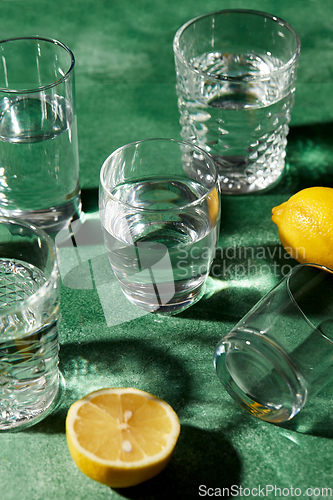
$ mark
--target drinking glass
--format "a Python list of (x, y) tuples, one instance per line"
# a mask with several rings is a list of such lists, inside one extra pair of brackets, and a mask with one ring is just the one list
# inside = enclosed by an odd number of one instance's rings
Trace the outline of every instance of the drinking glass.
[(284, 170), (288, 129), (294, 98), (296, 71), (300, 50), (300, 41), (298, 35), (288, 23), (272, 15), (256, 11), (233, 9), (210, 13), (194, 18), (183, 25), (176, 33), (173, 44), (177, 77), (177, 90), (182, 138), (199, 146), (212, 155), (218, 168), (222, 192), (226, 194), (246, 194), (270, 188), (279, 180)]
[(42, 230), (21, 220), (0, 217), (0, 430), (28, 427), (45, 417), (53, 407), (59, 386), (58, 353), (59, 349), (57, 327), (59, 316), (59, 307), (58, 268), (56, 248), (50, 237)]
[(214, 256), (219, 232), (220, 200), (216, 168), (210, 156), (196, 146), (171, 139), (148, 139), (123, 146), (111, 154), (104, 163), (101, 170), (99, 203), (100, 217), (104, 231), (110, 263), (126, 297), (132, 302), (145, 310), (170, 313), (181, 311), (195, 302), (203, 295), (205, 281)]
[(288, 275), (253, 307), (247, 314), (221, 341), (215, 350), (214, 361), (217, 375), (228, 392), (246, 411), (263, 420), (279, 423), (289, 420), (297, 414), (309, 399), (331, 379), (333, 358), (333, 271), (322, 266), (311, 264), (295, 266)]
[(49, 232), (57, 232), (72, 219), (79, 217), (81, 208), (79, 182), (79, 169), (76, 115), (74, 93), (74, 56), (70, 49), (59, 41), (38, 37), (25, 37), (0, 41), (1, 60), (0, 65), (0, 215), (21, 218), (39, 226)]

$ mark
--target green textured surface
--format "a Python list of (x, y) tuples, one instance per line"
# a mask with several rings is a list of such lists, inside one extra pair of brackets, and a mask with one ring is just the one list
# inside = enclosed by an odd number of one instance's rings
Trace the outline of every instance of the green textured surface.
[[(333, 2), (329, 0), (233, 0), (197, 2), (192, 0), (4, 0), (0, 3), (1, 38), (37, 34), (60, 39), (72, 49), (76, 57), (76, 85), (81, 175), (84, 210), (93, 213), (96, 209), (99, 170), (105, 158), (117, 147), (134, 140), (152, 137), (179, 137), (172, 46), (173, 34), (183, 22), (197, 15), (217, 9), (233, 7), (259, 9), (278, 15), (290, 22), (300, 35), (302, 46), (295, 107), (293, 111), (287, 154), (288, 169), (284, 178), (274, 190), (258, 196), (223, 198), (220, 246), (205, 297), (196, 305), (174, 318), (141, 314), (116, 292), (110, 300), (111, 318), (107, 324), (97, 290), (62, 287), (62, 321), (60, 329), (61, 363), (64, 384), (58, 408), (42, 422), (26, 431), (0, 434), (0, 500), (105, 499), (198, 499), (200, 484), (214, 489), (235, 486), (249, 489), (271, 485), (281, 489), (298, 488), (305, 494), (307, 488), (332, 488), (333, 420), (332, 387), (328, 386), (291, 424), (279, 427), (258, 420), (241, 411), (224, 391), (215, 374), (212, 359), (216, 343), (279, 278), (285, 267), (295, 263), (286, 257), (280, 246), (275, 225), (271, 221), (271, 209), (302, 188), (314, 185), (333, 186)], [(134, 386), (153, 393), (168, 401), (178, 413), (182, 426), (181, 436), (170, 464), (159, 476), (137, 487), (116, 491), (88, 479), (74, 465), (67, 449), (64, 426), (67, 411), (71, 403), (90, 391), (109, 386)], [(324, 498), (316, 489), (313, 498)], [(98, 256), (90, 261), (98, 265)]]

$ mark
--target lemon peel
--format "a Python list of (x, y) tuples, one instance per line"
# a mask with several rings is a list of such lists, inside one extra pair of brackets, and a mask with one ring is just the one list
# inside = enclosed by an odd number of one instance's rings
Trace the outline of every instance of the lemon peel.
[(272, 220), (278, 227), (278, 233), (280, 241), (287, 252), (296, 260), (301, 263), (313, 263), (333, 268), (333, 188), (316, 186), (304, 189), (291, 196), (287, 201), (272, 209)]

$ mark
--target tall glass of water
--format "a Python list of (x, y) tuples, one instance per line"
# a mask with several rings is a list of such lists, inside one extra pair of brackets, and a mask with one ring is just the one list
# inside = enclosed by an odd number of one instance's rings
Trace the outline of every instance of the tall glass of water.
[(102, 166), (100, 180), (100, 215), (111, 265), (125, 295), (131, 302), (150, 312), (175, 313), (187, 308), (202, 296), (206, 279), (214, 256), (219, 232), (220, 200), (216, 167), (210, 156), (196, 146), (171, 139), (149, 139), (130, 144), (120, 148), (110, 155)]
[(173, 44), (177, 77), (177, 89), (182, 138), (199, 146), (212, 155), (219, 171), (222, 193), (231, 194), (244, 194), (271, 188), (281, 177), (285, 164), (285, 153), (290, 115), (294, 100), (296, 70), (300, 51), (300, 40), (293, 28), (286, 22), (272, 15), (250, 10), (223, 10), (198, 17), (187, 22), (176, 33)]
[(6, 216), (15, 216), (37, 225), (49, 232), (58, 231), (72, 219), (78, 217), (80, 213), (79, 167), (76, 118), (74, 92), (74, 56), (70, 49), (59, 41), (38, 37), (27, 37), (0, 41), (0, 214)]
[(57, 325), (59, 318), (60, 301), (59, 297), (57, 253), (52, 239), (42, 230), (20, 220), (0, 217), (0, 430), (25, 427), (35, 423), (48, 414), (56, 400), (59, 386), (58, 355), (59, 346)]

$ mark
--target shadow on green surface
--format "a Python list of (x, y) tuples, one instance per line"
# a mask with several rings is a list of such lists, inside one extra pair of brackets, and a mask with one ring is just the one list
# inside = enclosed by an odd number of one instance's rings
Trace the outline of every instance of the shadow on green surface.
[(177, 316), (190, 319), (213, 321), (235, 324), (269, 291), (298, 263), (288, 255), (280, 245), (250, 245), (234, 248), (219, 249), (213, 263), (209, 279), (207, 281), (205, 294), (199, 302)]
[(333, 187), (333, 144), (332, 140), (333, 132), (333, 122), (323, 123), (291, 127), (288, 137), (287, 154), (286, 159), (289, 167), (284, 177), (281, 181), (269, 194), (289, 193), (291, 194), (312, 186), (318, 186)]
[(326, 438), (333, 439), (333, 381), (329, 381), (320, 391), (319, 393), (311, 397), (302, 410), (290, 421), (278, 426), (285, 429), (299, 433)]
[[(251, 196), (252, 202), (259, 201), (264, 196), (286, 195), (286, 199), (295, 193), (303, 189), (313, 186), (318, 186), (333, 187), (333, 145), (332, 141), (333, 131), (333, 122), (291, 126), (288, 136), (288, 141), (286, 151), (286, 166), (284, 174), (279, 182), (272, 188)], [(227, 198), (240, 199), (248, 198), (248, 195), (242, 196), (227, 197)]]
[(177, 315), (180, 318), (202, 321), (211, 321), (225, 323), (236, 324), (261, 297), (260, 293), (256, 290), (246, 289), (240, 291), (231, 287), (228, 289), (219, 291), (208, 297), (204, 297), (197, 303)]
[(84, 213), (88, 213), (97, 212), (98, 210), (98, 187), (94, 188), (85, 188), (81, 190), (82, 209)]
[(169, 352), (170, 347), (162, 348), (154, 346), (152, 342), (141, 340), (110, 340), (81, 343), (64, 344), (60, 349), (60, 369), (66, 381), (64, 390), (56, 410), (44, 420), (27, 430), (28, 432), (55, 433), (63, 433), (65, 429), (65, 421), (68, 409), (73, 402), (93, 391), (109, 387), (135, 387), (158, 396), (168, 402), (174, 409), (180, 417), (191, 398), (192, 387), (190, 375), (179, 360)]
[[(191, 426), (183, 425), (178, 442), (171, 460), (166, 469), (154, 478), (140, 485), (126, 489), (117, 490), (122, 497), (134, 500), (169, 500), (173, 498), (185, 500), (192, 500), (199, 497), (199, 486), (205, 487), (200, 491), (205, 491), (209, 488), (218, 489), (228, 488), (239, 483), (241, 472), (241, 461), (236, 451), (226, 438), (222, 431), (209, 431)], [(227, 497), (227, 490), (225, 490), (225, 497)]]

